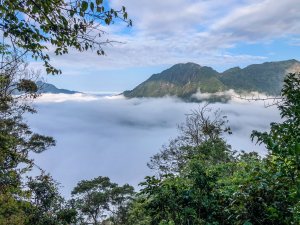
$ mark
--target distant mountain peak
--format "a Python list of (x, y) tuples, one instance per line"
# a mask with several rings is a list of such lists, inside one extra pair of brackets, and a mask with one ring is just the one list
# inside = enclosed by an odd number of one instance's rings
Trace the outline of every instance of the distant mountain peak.
[(36, 82), (36, 83), (38, 87), (38, 93), (44, 93), (61, 94), (71, 94), (80, 93), (76, 91), (72, 91), (70, 90), (57, 88), (55, 85), (39, 80), (39, 81)]
[(183, 67), (188, 67), (201, 68), (201, 65), (200, 65), (196, 63), (190, 62), (186, 62), (188, 63), (180, 63), (173, 65), (170, 69), (174, 67), (174, 68)]
[(237, 66), (237, 67), (230, 68), (224, 71), (223, 74), (235, 72), (242, 70), (241, 68)]
[(236, 67), (231, 68), (221, 73), (219, 73), (211, 67), (203, 66), (192, 62), (176, 64), (160, 73), (152, 75), (149, 79), (145, 81), (132, 90), (122, 93), (127, 97), (162, 97), (166, 95), (176, 96), (189, 99), (200, 90), (202, 93), (207, 92), (212, 93), (232, 89), (238, 92), (248, 92), (255, 91), (265, 93), (271, 95), (279, 95), (281, 90), (284, 77), (287, 73), (291, 72), (300, 71), (300, 62), (294, 59), (274, 62), (267, 62), (260, 64), (253, 64), (244, 68)]
[(198, 82), (201, 80), (209, 78), (218, 74), (218, 72), (214, 70), (210, 67), (203, 67), (195, 63), (187, 62), (189, 63), (182, 63), (176, 64), (169, 68), (163, 71), (159, 74), (155, 74), (148, 79), (148, 81), (162, 81), (172, 83), (179, 85), (183, 85), (189, 82)]

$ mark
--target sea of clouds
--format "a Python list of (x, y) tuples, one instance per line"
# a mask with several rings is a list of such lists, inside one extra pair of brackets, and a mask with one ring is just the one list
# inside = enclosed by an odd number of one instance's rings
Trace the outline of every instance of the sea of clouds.
[[(162, 98), (126, 99), (122, 96), (110, 96), (83, 94), (66, 95), (62, 94), (44, 94), (34, 103), (38, 111), (36, 115), (28, 115), (27, 119), (33, 130), (39, 133), (52, 136), (56, 139), (57, 145), (45, 152), (34, 156), (37, 164), (51, 174), (62, 186), (62, 192), (65, 196), (69, 196), (70, 192), (77, 182), (83, 179), (91, 179), (98, 176), (109, 176), (113, 181), (121, 184), (128, 183), (137, 187), (144, 177), (153, 173), (147, 168), (146, 164), (151, 156), (158, 152), (161, 146), (167, 143), (169, 139), (177, 135), (177, 125), (185, 121), (185, 114), (199, 107), (199, 103), (186, 103), (176, 98), (168, 97)], [(235, 150), (256, 151), (263, 155), (267, 152), (263, 147), (251, 142), (250, 135), (252, 130), (267, 131), (271, 122), (280, 120), (279, 112), (276, 107), (265, 107), (268, 102), (258, 101), (247, 101), (237, 97), (225, 104), (215, 103), (208, 106), (214, 109), (220, 109), (228, 118), (233, 134), (225, 137)]]

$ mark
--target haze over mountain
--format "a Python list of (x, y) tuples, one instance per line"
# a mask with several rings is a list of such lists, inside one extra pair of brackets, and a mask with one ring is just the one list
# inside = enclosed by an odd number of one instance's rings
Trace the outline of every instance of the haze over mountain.
[(213, 93), (220, 92), (232, 89), (238, 93), (247, 92), (258, 92), (270, 95), (279, 95), (285, 75), (290, 72), (294, 72), (300, 69), (300, 62), (293, 59), (291, 60), (272, 62), (266, 62), (262, 64), (256, 64), (250, 65), (244, 68), (235, 67), (220, 73), (210, 67), (203, 66), (193, 63), (177, 64), (166, 70), (158, 74), (155, 74), (132, 90), (123, 92), (124, 96), (129, 98), (138, 97), (162, 97), (167, 95), (172, 96), (176, 96), (182, 98), (191, 100), (196, 93), (200, 91), (202, 93)]
[(80, 93), (76, 91), (72, 91), (70, 90), (57, 88), (55, 85), (41, 81), (37, 81), (36, 83), (37, 85), (39, 90), (38, 93), (43, 93), (60, 94), (71, 94)]

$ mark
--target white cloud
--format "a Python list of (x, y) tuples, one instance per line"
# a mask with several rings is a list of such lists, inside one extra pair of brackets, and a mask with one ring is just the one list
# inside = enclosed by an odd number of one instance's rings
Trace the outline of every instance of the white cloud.
[(237, 65), (244, 65), (266, 61), (269, 54), (262, 55), (253, 53), (252, 54), (232, 53), (231, 49), (239, 43), (257, 43), (270, 41), (293, 34), (295, 36), (300, 33), (300, 4), (295, 0), (228, 0), (224, 1), (214, 0), (155, 0), (151, 1), (145, 0), (113, 0), (111, 5), (116, 8), (125, 5), (134, 23), (134, 27), (126, 29), (125, 24), (119, 23), (103, 28), (109, 33), (103, 37), (123, 42), (105, 46), (106, 56), (97, 56), (95, 52), (85, 52), (81, 53), (71, 50), (68, 55), (56, 57), (52, 54), (53, 65), (62, 69), (65, 74), (79, 75), (94, 73), (105, 70), (123, 69), (139, 67), (160, 66), (167, 66), (177, 63), (192, 61), (204, 65), (226, 68)]
[[(63, 68), (63, 72), (72, 73), (69, 71), (74, 71), (73, 74), (84, 73), (88, 73), (92, 71), (107, 69), (119, 69), (123, 68), (163, 65), (170, 65), (183, 62), (194, 62), (203, 65), (208, 65), (212, 66), (217, 65), (234, 65), (238, 62), (250, 63), (263, 61), (266, 57), (245, 54), (235, 55), (221, 49), (226, 49), (233, 45), (222, 41), (226, 38), (221, 36), (213, 37), (209, 37), (209, 35), (195, 33), (190, 36), (183, 34), (169, 37), (162, 39), (158, 39), (144, 35), (139, 35), (132, 37), (127, 36), (127, 37), (122, 36), (114, 38), (127, 43), (125, 44), (115, 44), (114, 46), (106, 48), (106, 56), (98, 56), (90, 52), (86, 52), (78, 54), (74, 51), (70, 52), (70, 54), (62, 57), (53, 57), (53, 64), (59, 68)], [(79, 62), (81, 63), (74, 64), (74, 62)]]
[(294, 37), (290, 39), (289, 44), (292, 46), (300, 46), (300, 37)]
[[(128, 10), (136, 23), (134, 28), (135, 32), (132, 37), (122, 37), (129, 43), (124, 45), (120, 52), (122, 54), (126, 52), (128, 61), (124, 64), (139, 65), (172, 64), (180, 62), (193, 61), (201, 64), (218, 65), (222, 63), (226, 65), (234, 63), (254, 63), (265, 60), (265, 57), (258, 55), (251, 55), (229, 54), (230, 48), (241, 42), (259, 42), (283, 37), (289, 34), (299, 33), (300, 6), (296, 0), (274, 1), (276, 0), (229, 0), (225, 1), (213, 0), (209, 1), (181, 0), (166, 0), (162, 1), (158, 0), (151, 1), (141, 0), (131, 0), (119, 1), (115, 0), (112, 5), (117, 7), (123, 4), (127, 6)], [(112, 51), (112, 57), (115, 51), (121, 50), (117, 48)]]
[(35, 102), (40, 103), (56, 102), (56, 103), (60, 102), (71, 101), (80, 101), (78, 102), (85, 101), (93, 101), (97, 100), (97, 97), (92, 95), (78, 93), (74, 94), (52, 94), (48, 93), (50, 94), (43, 94), (36, 99)]
[(181, 0), (156, 0), (152, 1), (140, 0), (132, 0), (118, 1), (111, 2), (113, 7), (118, 8), (122, 5), (126, 5), (129, 13), (134, 22), (134, 26), (127, 32), (123, 24), (115, 24), (105, 30), (110, 34), (104, 37), (122, 42), (104, 47), (108, 56), (100, 57), (91, 52), (78, 54), (75, 50), (62, 57), (55, 57), (53, 64), (67, 71), (76, 71), (80, 70), (91, 71), (99, 69), (108, 69), (172, 64), (180, 62), (192, 61), (209, 65), (230, 64), (238, 62), (252, 63), (262, 61), (264, 57), (257, 55), (247, 55), (231, 54), (228, 50), (240, 41), (258, 41), (265, 37), (275, 38), (283, 35), (287, 32), (298, 32), (300, 9), (295, 0), (277, 1), (243, 1), (233, 0), (223, 1), (213, 0), (209, 1)]
[(224, 1), (212, 0), (207, 1), (207, 0), (198, 1), (194, 0), (163, 0), (165, 1), (157, 0), (150, 1), (144, 0), (126, 0), (122, 1), (116, 0), (112, 0), (112, 7), (119, 7), (124, 4), (127, 7), (130, 17), (132, 17), (135, 26), (137, 30), (154, 36), (163, 37), (172, 34), (179, 34), (183, 32), (187, 34), (192, 30), (194, 31), (208, 25), (227, 12), (228, 10), (236, 8), (238, 5), (242, 5), (245, 1), (231, 0)]
[[(28, 116), (30, 126), (37, 132), (53, 136), (57, 141), (57, 146), (43, 153), (36, 156), (37, 164), (48, 171), (64, 186), (64, 194), (68, 196), (72, 188), (80, 179), (90, 179), (97, 176), (109, 176), (114, 181), (120, 183), (128, 183), (136, 185), (152, 172), (147, 169), (146, 164), (151, 156), (158, 152), (162, 144), (166, 144), (170, 138), (177, 136), (176, 125), (184, 121), (185, 114), (199, 106), (195, 103), (185, 103), (176, 98), (142, 99), (134, 99), (128, 100), (121, 98), (111, 99), (97, 96), (92, 100), (88, 97), (87, 101), (82, 101), (81, 97), (66, 101), (65, 96), (59, 94), (56, 98), (62, 98), (61, 102), (52, 97), (53, 102), (36, 102), (38, 114), (33, 116)], [(256, 150), (263, 154), (264, 149), (251, 143), (250, 138), (251, 131), (255, 129), (262, 131), (267, 130), (270, 122), (279, 120), (279, 112), (274, 108), (265, 108), (263, 102), (240, 102), (234, 101), (229, 104), (211, 104), (212, 108), (216, 109), (220, 108), (229, 119), (233, 134), (226, 137), (235, 150)]]
[(280, 97), (276, 96), (267, 95), (263, 93), (255, 92), (250, 92), (238, 93), (236, 92), (232, 89), (229, 90), (221, 92), (210, 93), (202, 92), (200, 90), (196, 93), (192, 95), (192, 97), (202, 101), (206, 101), (214, 97), (218, 97), (222, 99), (222, 97), (224, 102), (234, 103), (243, 104), (251, 102), (255, 102), (256, 105), (261, 104), (267, 107), (275, 104), (280, 102)]
[(222, 32), (229, 33), (237, 38), (241, 38), (245, 41), (256, 41), (267, 38), (267, 39), (286, 36), (290, 34), (299, 34), (300, 30), (300, 26), (299, 22), (300, 16), (300, 8), (299, 1), (295, 0), (273, 1), (275, 0), (266, 0), (262, 1), (257, 1), (249, 5), (241, 7), (233, 11), (212, 26), (212, 30), (217, 33)]

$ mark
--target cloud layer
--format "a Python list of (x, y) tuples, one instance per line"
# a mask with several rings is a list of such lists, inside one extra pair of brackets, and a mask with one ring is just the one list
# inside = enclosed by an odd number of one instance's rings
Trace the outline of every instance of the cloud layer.
[[(92, 67), (100, 69), (106, 69), (173, 64), (181, 62), (193, 61), (205, 65), (232, 65), (240, 63), (248, 64), (266, 60), (266, 56), (257, 54), (239, 54), (231, 53), (230, 49), (240, 43), (256, 43), (267, 42), (292, 35), (297, 36), (300, 32), (300, 6), (297, 0), (276, 1), (272, 0), (229, 0), (225, 1), (213, 0), (208, 1), (182, 0), (155, 0), (151, 1), (141, 0), (112, 0), (111, 6), (118, 9), (122, 5), (126, 6), (134, 23), (133, 29), (124, 28), (124, 24), (116, 24), (105, 29), (109, 35), (104, 37), (122, 42), (106, 47), (107, 56), (100, 58), (92, 53), (84, 53), (79, 55), (73, 52), (67, 56), (57, 58), (54, 63), (60, 67), (75, 67), (85, 69)], [(73, 65), (76, 60), (83, 62), (78, 65)]]
[[(194, 103), (185, 103), (175, 98), (147, 99), (135, 99), (127, 100), (121, 97), (105, 97), (72, 95), (67, 98), (61, 95), (48, 95), (35, 102), (39, 114), (27, 117), (31, 125), (37, 132), (53, 136), (57, 141), (57, 146), (39, 155), (35, 155), (37, 164), (52, 174), (64, 187), (63, 194), (68, 196), (73, 186), (81, 179), (90, 179), (97, 176), (109, 176), (113, 180), (120, 183), (129, 183), (136, 186), (147, 175), (151, 173), (145, 165), (152, 155), (158, 152), (162, 144), (166, 144), (169, 139), (177, 135), (176, 125), (183, 122), (186, 114), (199, 105)], [(252, 130), (267, 130), (270, 122), (280, 120), (277, 110), (273, 108), (265, 108), (263, 102), (232, 101), (228, 104), (211, 104), (212, 108), (220, 108), (228, 118), (234, 134), (226, 138), (235, 150), (256, 150), (263, 154), (264, 150), (262, 146), (256, 146), (250, 142), (249, 136)]]
[[(154, 73), (158, 73), (176, 63), (193, 62), (203, 65), (210, 66), (219, 71), (237, 66), (244, 67), (250, 64), (272, 61), (285, 60), (293, 58), (300, 60), (299, 46), (300, 28), (299, 22), (300, 12), (300, 5), (297, 0), (228, 0), (224, 1), (214, 0), (155, 0), (151, 1), (143, 0), (111, 0), (111, 7), (118, 8), (125, 5), (134, 24), (132, 28), (127, 28), (126, 24), (118, 22), (108, 27), (102, 28), (108, 33), (103, 35), (103, 40), (110, 40), (119, 41), (105, 47), (106, 56), (98, 56), (93, 52), (78, 52), (71, 49), (68, 55), (56, 56), (50, 48), (51, 63), (63, 71), (64, 76), (60, 79), (47, 77), (49, 82), (61, 87), (82, 91), (121, 91), (133, 88), (148, 77)], [(31, 67), (44, 71), (43, 65), (39, 62), (32, 62)]]

